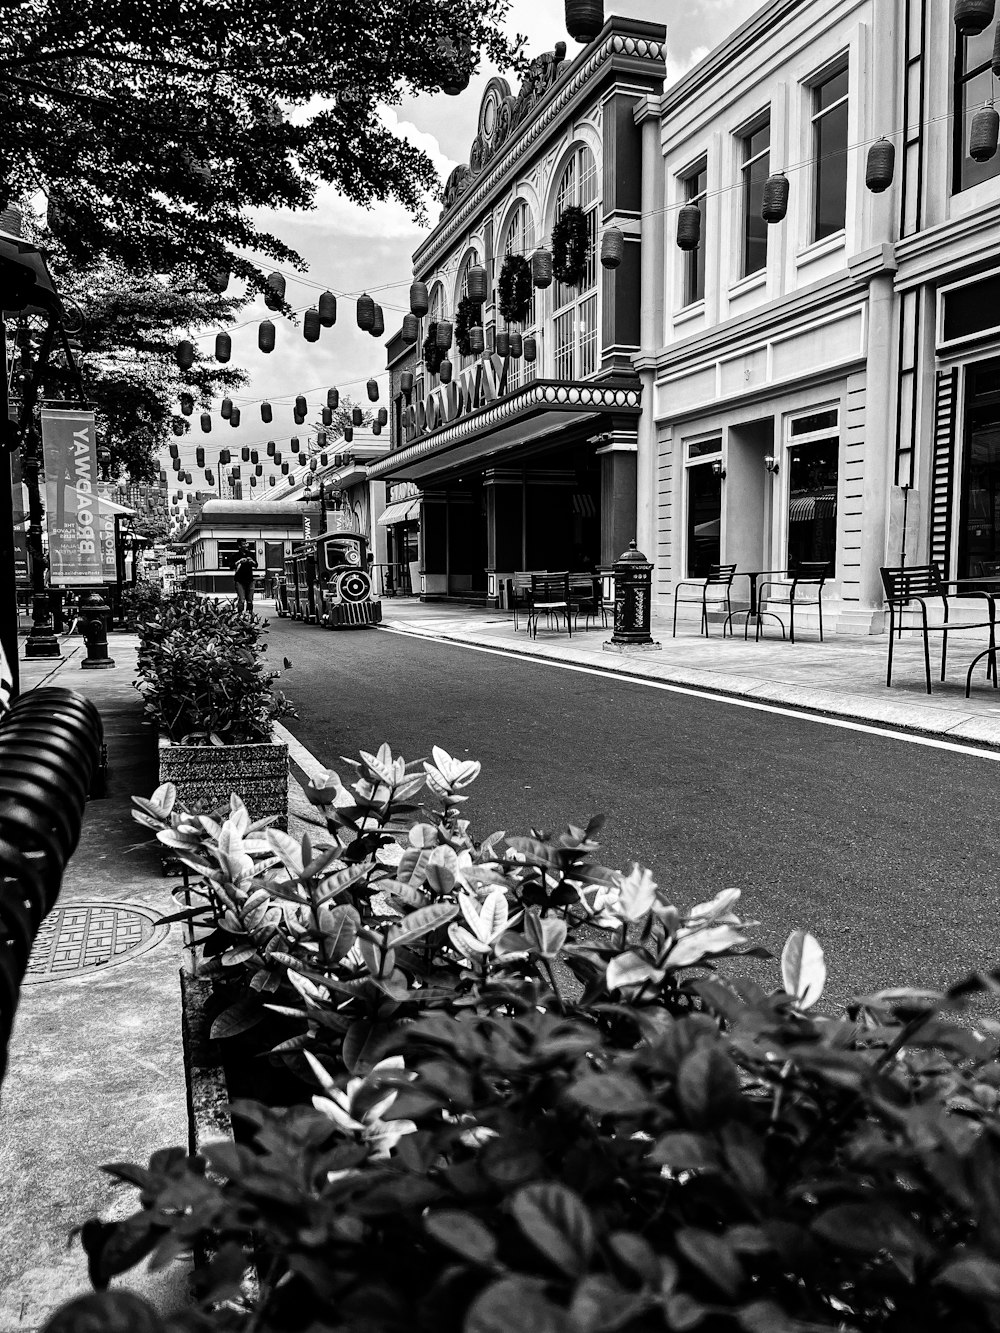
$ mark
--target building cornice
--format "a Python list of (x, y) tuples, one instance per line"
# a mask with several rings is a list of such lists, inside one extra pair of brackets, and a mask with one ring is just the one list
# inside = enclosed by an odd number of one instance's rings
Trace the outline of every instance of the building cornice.
[[(556, 132), (579, 94), (595, 76), (605, 68), (625, 74), (639, 74), (646, 80), (665, 77), (665, 31), (662, 26), (613, 16), (592, 44), (578, 55), (571, 66), (533, 110), (530, 120), (503, 147), (462, 198), (412, 255), (414, 274), (431, 274), (441, 258), (482, 211), (491, 195), (503, 188), (506, 178), (514, 169), (523, 170), (525, 153), (538, 153)], [(648, 94), (649, 90), (636, 88), (636, 98)]]
[(949, 220), (897, 241), (895, 247), (897, 266), (895, 289), (901, 291), (954, 274), (957, 268), (973, 265), (1000, 256), (1000, 201), (996, 201), (966, 216)]

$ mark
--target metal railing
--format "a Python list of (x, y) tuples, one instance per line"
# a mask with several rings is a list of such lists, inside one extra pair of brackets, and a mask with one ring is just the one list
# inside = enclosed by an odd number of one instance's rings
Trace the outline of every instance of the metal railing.
[(67, 688), (47, 686), (23, 695), (0, 720), (0, 1082), (6, 1072), (7, 1050), (29, 956), (40, 925), (57, 900), (66, 863), (77, 847), (87, 798), (93, 782), (103, 768), (103, 728), (99, 712), (91, 701)]

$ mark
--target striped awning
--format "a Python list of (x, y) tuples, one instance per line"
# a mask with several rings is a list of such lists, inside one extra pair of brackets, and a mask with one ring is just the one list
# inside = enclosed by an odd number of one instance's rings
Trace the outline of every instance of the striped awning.
[(816, 495), (795, 497), (791, 499), (789, 506), (789, 520), (793, 522), (798, 521), (808, 521), (818, 518), (836, 518), (836, 495)]
[(595, 517), (597, 512), (596, 506), (593, 498), (589, 493), (577, 492), (572, 494), (572, 511), (575, 515), (583, 517)]
[(387, 526), (407, 521), (419, 517), (420, 498), (410, 498), (389, 504), (377, 520), (378, 525)]

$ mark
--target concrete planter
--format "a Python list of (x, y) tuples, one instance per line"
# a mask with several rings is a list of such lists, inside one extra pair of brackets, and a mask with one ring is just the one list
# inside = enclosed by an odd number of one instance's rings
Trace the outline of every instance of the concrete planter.
[(198, 803), (207, 809), (227, 804), (232, 793), (239, 795), (247, 807), (251, 819), (257, 820), (274, 816), (277, 827), (287, 828), (288, 747), (284, 742), (245, 743), (228, 746), (200, 746), (175, 743), (161, 737), (159, 741), (159, 781), (174, 783), (180, 799), (189, 805)]

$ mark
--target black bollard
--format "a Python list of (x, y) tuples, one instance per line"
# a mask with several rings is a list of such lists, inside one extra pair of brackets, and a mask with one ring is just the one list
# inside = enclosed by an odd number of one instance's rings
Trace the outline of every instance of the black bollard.
[(637, 548), (634, 538), (627, 549), (612, 566), (615, 584), (614, 625), (612, 639), (603, 644), (605, 650), (622, 652), (632, 649), (660, 649), (661, 645), (651, 638), (651, 577), (653, 566)]
[(108, 656), (107, 619), (111, 611), (99, 593), (93, 592), (83, 599), (80, 606), (80, 618), (82, 622), (82, 632), (87, 648), (87, 657), (80, 663), (83, 669), (100, 669), (113, 668), (116, 662)]

